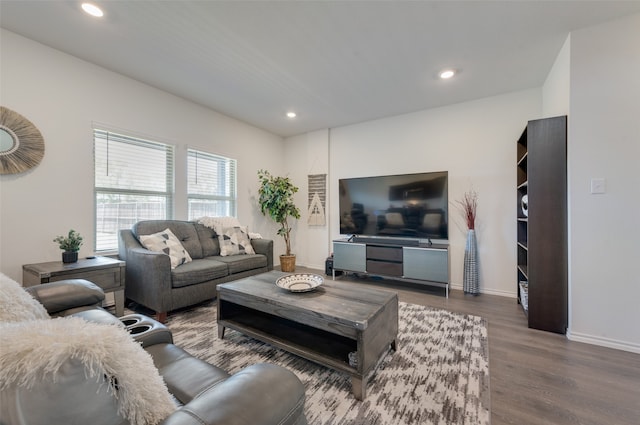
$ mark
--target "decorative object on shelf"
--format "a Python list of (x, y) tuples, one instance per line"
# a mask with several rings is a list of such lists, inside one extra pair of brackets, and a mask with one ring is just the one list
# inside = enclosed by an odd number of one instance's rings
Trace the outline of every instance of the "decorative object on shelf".
[(293, 196), (299, 189), (290, 181), (289, 177), (280, 177), (272, 176), (267, 170), (258, 170), (258, 177), (260, 182), (259, 195), (259, 203), (261, 211), (263, 215), (269, 215), (280, 227), (276, 233), (283, 237), (286, 245), (286, 254), (280, 256), (281, 271), (290, 272), (295, 271), (295, 254), (291, 254), (291, 244), (290, 233), (292, 229), (288, 221), (289, 217), (300, 219), (300, 211), (293, 201)]
[(77, 262), (78, 258), (78, 252), (80, 249), (80, 247), (83, 243), (83, 237), (79, 233), (72, 229), (71, 229), (66, 237), (61, 235), (56, 237), (53, 241), (59, 244), (59, 248), (63, 250), (62, 259), (63, 263), (72, 263)]
[(277, 279), (275, 283), (277, 286), (290, 292), (307, 292), (312, 291), (323, 284), (324, 280), (321, 275), (313, 274), (293, 274), (291, 275), (283, 276)]
[(39, 130), (25, 117), (5, 107), (0, 106), (0, 174), (14, 174), (21, 173), (39, 164), (44, 156), (44, 140)]
[(476, 295), (480, 294), (479, 287), (479, 279), (477, 259), (477, 246), (475, 230), (475, 224), (478, 201), (478, 196), (476, 191), (472, 189), (464, 193), (463, 199), (458, 202), (462, 214), (466, 221), (468, 230), (465, 248), (463, 282), (463, 289), (465, 293)]
[(519, 282), (520, 290), (520, 302), (522, 306), (525, 311), (528, 311), (528, 282), (526, 281), (521, 281)]
[(522, 212), (524, 216), (524, 217), (528, 217), (528, 195), (526, 194), (522, 196), (521, 203)]

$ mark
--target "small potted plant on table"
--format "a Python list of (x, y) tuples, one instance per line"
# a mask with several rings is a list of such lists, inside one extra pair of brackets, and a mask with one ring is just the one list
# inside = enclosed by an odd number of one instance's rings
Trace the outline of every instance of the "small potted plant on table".
[(56, 237), (53, 241), (59, 244), (60, 249), (63, 250), (62, 257), (63, 263), (72, 263), (78, 261), (78, 252), (80, 249), (80, 247), (83, 243), (83, 237), (79, 233), (72, 229), (71, 229), (66, 237), (61, 235)]
[(292, 229), (289, 224), (288, 218), (292, 217), (296, 219), (300, 219), (300, 211), (293, 201), (293, 195), (298, 191), (298, 187), (293, 184), (288, 177), (277, 177), (273, 176), (267, 171), (263, 170), (259, 170), (258, 175), (261, 185), (259, 189), (259, 202), (262, 214), (270, 216), (280, 227), (277, 234), (283, 236), (286, 246), (286, 254), (280, 256), (281, 270), (285, 272), (295, 272), (295, 254), (291, 254), (291, 246), (290, 233)]

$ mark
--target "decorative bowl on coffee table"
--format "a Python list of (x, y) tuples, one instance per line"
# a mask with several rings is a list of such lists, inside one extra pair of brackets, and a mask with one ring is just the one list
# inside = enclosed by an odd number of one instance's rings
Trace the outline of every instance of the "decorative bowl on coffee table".
[(314, 290), (321, 285), (324, 281), (323, 277), (317, 274), (301, 273), (293, 274), (280, 277), (275, 282), (277, 286), (290, 292), (308, 292)]

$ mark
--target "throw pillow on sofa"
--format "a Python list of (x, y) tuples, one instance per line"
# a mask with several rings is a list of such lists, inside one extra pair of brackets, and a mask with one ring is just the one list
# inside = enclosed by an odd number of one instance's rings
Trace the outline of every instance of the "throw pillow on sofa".
[(177, 266), (191, 262), (192, 259), (179, 240), (168, 227), (164, 231), (149, 235), (139, 235), (140, 241), (144, 247), (152, 251), (163, 252), (169, 256), (171, 260), (171, 268), (175, 269)]
[(220, 248), (220, 256), (226, 256), (244, 254), (256, 254), (250, 240), (247, 227), (236, 226), (225, 228), (219, 236), (218, 236)]

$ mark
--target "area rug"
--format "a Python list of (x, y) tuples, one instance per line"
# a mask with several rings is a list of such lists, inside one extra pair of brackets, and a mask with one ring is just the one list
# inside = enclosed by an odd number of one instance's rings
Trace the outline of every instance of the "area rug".
[(432, 424), (436, 425), (465, 424), (481, 425), (490, 423), (490, 412), (487, 325), (483, 318), (400, 302), (397, 351), (390, 351), (382, 360), (368, 383), (364, 402), (356, 400), (352, 394), (350, 377), (228, 329), (223, 340), (217, 338), (216, 307), (214, 301), (169, 316), (167, 325), (173, 332), (175, 343), (196, 356), (226, 370), (232, 374), (251, 364), (265, 362), (278, 364), (294, 372), (305, 385), (307, 398), (305, 412), (310, 425), (365, 425)]

